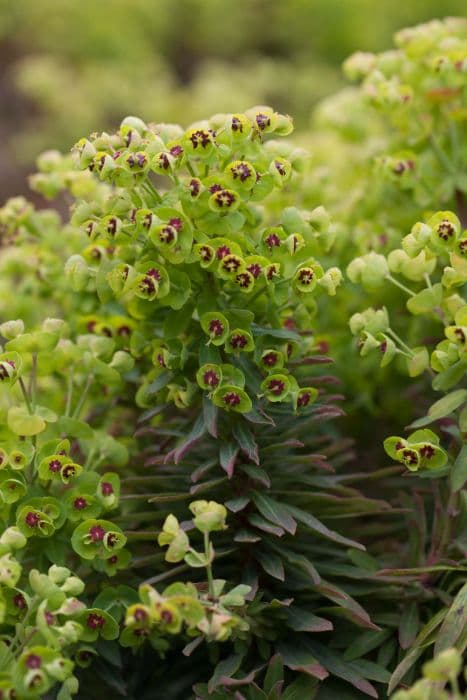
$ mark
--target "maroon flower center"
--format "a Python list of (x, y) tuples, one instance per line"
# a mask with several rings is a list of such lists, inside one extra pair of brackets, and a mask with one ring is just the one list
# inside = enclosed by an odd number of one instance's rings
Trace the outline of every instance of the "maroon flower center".
[(109, 563), (113, 565), (118, 563), (118, 556), (116, 555), (112, 555), (108, 560)]
[(204, 383), (208, 386), (214, 387), (218, 385), (219, 383), (219, 377), (216, 372), (212, 370), (209, 370), (204, 373), (203, 378)]
[(241, 265), (241, 261), (238, 257), (233, 255), (228, 255), (230, 256), (225, 256), (223, 260), (221, 265), (224, 270), (230, 273), (238, 270)]
[(247, 163), (239, 163), (234, 166), (231, 169), (232, 174), (234, 179), (240, 179), (241, 182), (243, 182), (251, 176), (252, 172), (250, 168)]
[(103, 496), (108, 496), (113, 494), (114, 493), (114, 489), (111, 483), (109, 482), (102, 482), (101, 485), (101, 492)]
[(221, 259), (225, 257), (225, 256), (230, 254), (231, 252), (230, 248), (229, 247), (225, 245), (220, 245), (216, 252), (217, 259)]
[(180, 232), (182, 228), (183, 224), (182, 220), (177, 217), (173, 217), (175, 218), (170, 219), (168, 223), (172, 227), (178, 232)]
[(235, 202), (235, 195), (231, 192), (227, 190), (221, 190), (215, 194), (215, 200), (220, 208), (229, 207)]
[(216, 184), (212, 184), (209, 188), (210, 193), (212, 194), (222, 191), (222, 185), (218, 184), (220, 183), (214, 183)]
[(89, 534), (93, 542), (98, 542), (103, 540), (105, 535), (105, 531), (103, 527), (99, 525), (95, 525), (95, 526), (90, 527)]
[(144, 217), (142, 223), (143, 227), (147, 229), (149, 229), (150, 228), (152, 223), (153, 217), (152, 213), (147, 213)]
[(117, 334), (120, 336), (129, 336), (131, 331), (129, 327), (125, 325), (118, 327)]
[(147, 620), (148, 616), (147, 612), (143, 609), (141, 608), (137, 608), (134, 612), (134, 619), (137, 621), (142, 622)]
[(281, 380), (275, 379), (268, 381), (268, 389), (273, 395), (278, 396), (283, 392), (285, 387), (285, 383)]
[(281, 245), (281, 241), (277, 234), (273, 233), (271, 234), (270, 234), (266, 237), (265, 241), (269, 248), (272, 249), (273, 247), (277, 247)]
[(263, 363), (268, 366), (272, 367), (273, 366), (277, 363), (278, 358), (277, 353), (270, 351), (272, 352), (270, 352), (263, 356)]
[(73, 505), (73, 507), (78, 510), (82, 510), (86, 508), (88, 504), (85, 498), (83, 497), (78, 497), (74, 500)]
[(232, 117), (232, 120), (231, 125), (232, 131), (243, 133), (243, 125), (241, 120), (237, 117)]
[(66, 465), (63, 469), (62, 473), (64, 478), (69, 479), (67, 478), (71, 478), (76, 475), (76, 470), (75, 466), (70, 464), (71, 465)]
[(402, 454), (404, 459), (407, 464), (411, 464), (413, 465), (417, 464), (418, 460), (418, 456), (416, 452), (414, 450), (406, 449), (404, 449)]
[(199, 250), (199, 254), (202, 259), (206, 262), (210, 261), (213, 257), (213, 253), (211, 249), (207, 246), (201, 246)]
[(103, 627), (105, 623), (104, 617), (96, 613), (89, 613), (86, 623), (88, 627), (94, 630), (99, 629)]
[(130, 168), (137, 166), (136, 165), (143, 168), (147, 161), (147, 158), (145, 154), (140, 152), (141, 153), (131, 154), (127, 157), (127, 162)]
[(275, 160), (274, 163), (274, 165), (276, 169), (279, 173), (280, 175), (285, 176), (286, 174), (286, 169), (284, 165), (284, 164), (279, 161)]
[(305, 268), (300, 271), (299, 276), (299, 280), (301, 284), (308, 285), (312, 283), (314, 276), (313, 270), (309, 268)]
[(183, 149), (180, 145), (176, 145), (170, 148), (170, 154), (175, 157), (178, 157), (182, 155), (183, 153)]
[(248, 341), (246, 337), (244, 335), (240, 334), (236, 334), (231, 337), (229, 343), (230, 341), (230, 346), (235, 349), (241, 349), (245, 347), (247, 345)]
[(214, 319), (210, 321), (209, 326), (209, 331), (211, 335), (216, 336), (221, 336), (224, 331), (224, 327), (220, 320), (216, 319)]
[(151, 268), (146, 272), (146, 276), (147, 275), (158, 281), (160, 281), (161, 277), (161, 274), (159, 270), (155, 268)]
[(192, 144), (194, 149), (197, 149), (199, 145), (200, 147), (205, 148), (209, 145), (210, 141), (210, 135), (207, 131), (199, 129), (192, 133), (190, 137)]
[(458, 327), (457, 326), (454, 330), (454, 334), (459, 340), (462, 344), (466, 344), (466, 337), (464, 332), (462, 328)]
[(170, 243), (174, 241), (176, 234), (176, 228), (170, 225), (167, 225), (162, 228), (159, 233), (159, 238), (161, 242), (166, 243)]
[(252, 274), (254, 278), (256, 278), (260, 275), (262, 270), (261, 266), (257, 263), (251, 263), (247, 268), (251, 275)]
[(160, 167), (166, 170), (170, 167), (170, 162), (167, 154), (165, 153), (160, 153), (158, 156), (158, 163)]
[(308, 405), (310, 401), (311, 397), (311, 396), (309, 392), (303, 392), (298, 396), (297, 405), (300, 407), (304, 407)]
[(56, 473), (60, 471), (62, 467), (62, 463), (58, 459), (54, 459), (49, 462), (49, 471)]
[(165, 624), (169, 624), (173, 621), (173, 616), (171, 612), (167, 610), (163, 610), (161, 613), (161, 619)]
[(278, 274), (277, 267), (274, 265), (270, 265), (267, 269), (266, 276), (269, 282), (270, 281), (271, 281), (275, 275), (276, 276)]
[(164, 357), (162, 353), (159, 353), (156, 358), (158, 362), (159, 365), (164, 368), (166, 367), (166, 363)]
[(199, 180), (193, 179), (192, 179), (189, 184), (189, 188), (191, 193), (191, 196), (194, 197), (198, 196), (198, 195), (200, 191), (200, 184)]
[(26, 600), (23, 594), (19, 593), (14, 596), (13, 600), (14, 606), (20, 609), (25, 609), (27, 606)]
[(108, 533), (107, 538), (107, 546), (111, 548), (113, 548), (116, 544), (118, 540), (118, 535), (115, 533)]
[(239, 405), (241, 400), (239, 394), (236, 392), (231, 391), (233, 392), (228, 392), (223, 396), (223, 400), (226, 405), (234, 406)]
[(236, 280), (240, 287), (244, 288), (248, 288), (252, 283), (252, 280), (248, 273), (243, 272), (238, 275), (237, 274)]
[(387, 348), (387, 341), (385, 340), (380, 344), (379, 348), (382, 354), (383, 354), (386, 352)]
[(269, 126), (271, 122), (270, 118), (266, 115), (262, 113), (260, 113), (256, 115), (256, 121), (257, 125), (260, 130), (263, 130)]
[(55, 616), (51, 613), (48, 611), (46, 611), (44, 616), (46, 621), (47, 625), (51, 625), (55, 623)]
[(145, 276), (141, 282), (140, 283), (140, 287), (142, 291), (148, 294), (152, 294), (156, 291), (156, 287), (153, 280), (150, 276)]
[(117, 230), (117, 219), (114, 217), (112, 217), (108, 220), (107, 225), (107, 232), (111, 235), (115, 235), (115, 234)]
[(459, 242), (459, 250), (462, 255), (463, 255), (466, 253), (467, 249), (467, 239), (466, 239)]
[(419, 451), (421, 457), (423, 458), (430, 459), (434, 456), (435, 452), (435, 451), (434, 447), (428, 444), (424, 445), (423, 445)]
[(454, 235), (455, 230), (453, 225), (447, 220), (443, 220), (437, 227), (437, 232), (439, 236), (442, 240), (447, 241)]
[(41, 521), (40, 515), (33, 511), (31, 511), (26, 514), (25, 520), (26, 524), (31, 528), (37, 527)]
[(25, 665), (30, 669), (36, 669), (40, 668), (42, 664), (42, 660), (41, 657), (35, 654), (31, 654), (26, 657), (25, 661)]

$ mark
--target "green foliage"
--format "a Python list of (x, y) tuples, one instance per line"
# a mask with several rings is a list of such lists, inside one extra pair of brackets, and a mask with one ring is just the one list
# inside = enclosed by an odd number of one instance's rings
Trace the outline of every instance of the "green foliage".
[[(0, 614), (0, 689), (9, 697), (40, 698), (57, 686), (60, 700), (95, 689), (141, 698), (154, 686), (163, 697), (270, 699), (388, 697), (402, 683), (407, 689), (425, 666), (423, 680), (393, 697), (459, 698), (460, 655), (466, 649), (466, 355), (464, 158), (465, 22), (451, 18), (398, 33), (395, 50), (378, 55), (360, 53), (347, 61), (345, 70), (363, 84), (317, 109), (317, 134), (300, 138), (320, 145), (313, 165), (291, 136), (293, 120), (265, 106), (213, 116), (186, 128), (127, 117), (116, 130), (79, 139), (70, 157), (51, 151), (40, 158), (31, 186), (49, 199), (64, 194), (73, 198), (69, 223), (16, 198), (2, 208), (0, 400)], [(349, 395), (347, 419), (334, 386), (341, 384)], [(408, 410), (406, 388), (410, 382), (412, 405)], [(44, 318), (44, 307), (59, 318)]]

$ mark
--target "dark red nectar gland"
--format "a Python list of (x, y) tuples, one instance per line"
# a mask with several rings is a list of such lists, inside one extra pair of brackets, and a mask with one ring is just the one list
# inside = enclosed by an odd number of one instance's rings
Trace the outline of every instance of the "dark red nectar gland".
[(204, 373), (203, 378), (205, 385), (212, 387), (214, 387), (218, 386), (219, 382), (219, 377), (216, 373), (216, 372), (212, 370), (209, 370)]
[(285, 384), (282, 380), (275, 379), (271, 380), (270, 380), (268, 384), (268, 388), (269, 392), (276, 396), (277, 396), (281, 395), (285, 388)]
[(241, 400), (239, 395), (235, 392), (227, 392), (223, 397), (223, 399), (224, 403), (228, 406), (235, 406), (239, 405)]
[(95, 613), (89, 613), (86, 623), (89, 628), (95, 630), (100, 629), (104, 626), (105, 622), (104, 617)]
[(89, 535), (92, 541), (95, 542), (99, 542), (103, 541), (105, 535), (105, 531), (103, 527), (98, 525), (96, 525), (91, 527), (89, 531)]
[(216, 319), (213, 319), (209, 324), (209, 330), (210, 334), (217, 337), (221, 336), (224, 331), (224, 327), (220, 320)]

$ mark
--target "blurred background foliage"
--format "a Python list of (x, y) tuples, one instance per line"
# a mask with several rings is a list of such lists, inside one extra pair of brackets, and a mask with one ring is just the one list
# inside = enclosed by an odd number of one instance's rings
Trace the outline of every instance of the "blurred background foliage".
[(66, 150), (81, 136), (99, 128), (114, 129), (125, 114), (136, 114), (149, 121), (189, 122), (218, 111), (241, 111), (254, 104), (267, 103), (293, 116), (299, 131), (309, 127), (311, 113), (316, 103), (344, 84), (340, 64), (353, 50), (380, 51), (390, 47), (394, 30), (440, 16), (464, 14), (466, 0), (413, 0), (406, 2), (363, 0), (238, 0), (228, 3), (218, 0), (27, 0), (0, 0), (0, 200), (26, 189), (25, 174), (32, 171), (35, 158), (45, 147)]

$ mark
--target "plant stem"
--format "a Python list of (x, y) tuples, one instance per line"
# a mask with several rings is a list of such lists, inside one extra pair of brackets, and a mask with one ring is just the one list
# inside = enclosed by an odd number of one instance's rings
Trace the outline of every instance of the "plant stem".
[(76, 407), (73, 413), (72, 417), (77, 419), (82, 409), (86, 399), (88, 393), (94, 379), (94, 374), (89, 374), (86, 383), (80, 398)]
[(386, 332), (405, 350), (412, 358), (414, 355), (414, 353), (409, 346), (406, 345), (402, 340), (392, 329), (388, 329)]
[(416, 296), (416, 293), (411, 290), (396, 279), (390, 274), (388, 273), (385, 277), (386, 279), (399, 288), (404, 291), (409, 295), (412, 296)]
[(27, 408), (29, 414), (32, 415), (33, 413), (31, 405), (27, 391), (23, 380), (21, 376), (19, 379), (19, 383)]
[(212, 562), (208, 559), (210, 559), (210, 550), (209, 533), (205, 532), (204, 535), (204, 544), (206, 560), (207, 561), (206, 568), (208, 583), (208, 588), (210, 599), (215, 597), (213, 577), (212, 570)]
[(71, 410), (71, 406), (73, 391), (73, 372), (70, 371), (67, 377), (67, 394), (66, 398), (65, 417), (69, 417)]
[(35, 351), (32, 355), (32, 365), (29, 383), (28, 390), (28, 394), (30, 398), (32, 405), (33, 409), (35, 408), (36, 394), (37, 369), (37, 354)]

